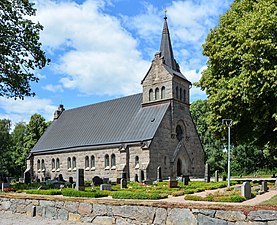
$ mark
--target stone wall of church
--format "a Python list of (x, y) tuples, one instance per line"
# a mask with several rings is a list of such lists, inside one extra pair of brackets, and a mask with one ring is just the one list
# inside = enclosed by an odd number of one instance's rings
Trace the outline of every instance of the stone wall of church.
[[(118, 147), (99, 149), (84, 150), (68, 152), (39, 155), (34, 155), (34, 176), (42, 180), (46, 177), (53, 179), (57, 178), (61, 173), (64, 179), (68, 180), (71, 176), (75, 182), (76, 176), (76, 169), (81, 168), (85, 169), (84, 176), (85, 174), (85, 180), (91, 180), (94, 176), (105, 177), (109, 178), (113, 181), (116, 181), (116, 179), (121, 177), (121, 170), (126, 163), (126, 152), (120, 152)], [(109, 159), (109, 166), (105, 165), (105, 156), (107, 155)], [(111, 157), (113, 153), (115, 157), (115, 165), (111, 165), (112, 161)], [(73, 157), (77, 158), (76, 159), (76, 168), (73, 164)], [(68, 166), (68, 158), (72, 159), (71, 160), (71, 166)], [(89, 159), (88, 167), (86, 164), (86, 155)], [(94, 158), (94, 167), (92, 164), (91, 159), (92, 155)], [(59, 168), (56, 167), (57, 160), (59, 160)], [(53, 169), (52, 160), (55, 160), (55, 164)], [(38, 169), (38, 159), (40, 161), (40, 165)], [(42, 160), (44, 160), (44, 165), (43, 167)]]

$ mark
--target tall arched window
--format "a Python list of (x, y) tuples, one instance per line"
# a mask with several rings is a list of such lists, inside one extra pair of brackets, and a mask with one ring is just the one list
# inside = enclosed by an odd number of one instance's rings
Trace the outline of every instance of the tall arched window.
[(60, 161), (58, 157), (56, 160), (56, 169), (59, 169), (60, 167)]
[(87, 155), (85, 158), (85, 167), (86, 169), (89, 168), (89, 157)]
[(41, 170), (45, 170), (45, 163), (43, 158), (41, 161)]
[(37, 170), (40, 170), (41, 164), (40, 165), (40, 160), (38, 158), (37, 163)]
[(159, 88), (156, 88), (155, 91), (155, 100), (158, 100), (159, 98)]
[(95, 158), (92, 154), (91, 159), (91, 168), (94, 168), (95, 166)]
[(164, 85), (161, 89), (161, 99), (164, 99), (165, 97), (165, 89)]
[(105, 167), (108, 167), (109, 165), (109, 155), (106, 154), (105, 157)]
[(112, 167), (116, 166), (116, 159), (115, 154), (112, 154), (111, 157), (111, 165)]
[(76, 157), (73, 157), (72, 160), (72, 165), (73, 169), (76, 169)]
[(139, 156), (136, 156), (135, 159), (135, 165), (136, 167), (139, 166)]
[(177, 85), (176, 90), (176, 97), (178, 100), (179, 96), (179, 90)]
[(153, 101), (153, 90), (151, 88), (149, 91), (149, 101)]
[(182, 97), (183, 93), (182, 88), (180, 88), (180, 99), (182, 102)]
[(70, 169), (71, 169), (71, 158), (69, 156), (67, 159), (67, 168)]
[(184, 88), (183, 94), (184, 98), (183, 96), (184, 102), (186, 102), (186, 90)]
[(181, 141), (183, 137), (183, 131), (180, 125), (177, 125), (176, 130), (176, 136), (179, 141)]
[(53, 171), (55, 168), (55, 159), (53, 157), (52, 160), (51, 165)]

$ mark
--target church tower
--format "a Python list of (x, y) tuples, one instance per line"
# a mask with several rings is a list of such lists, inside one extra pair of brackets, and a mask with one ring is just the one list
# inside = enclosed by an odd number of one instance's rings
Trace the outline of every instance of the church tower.
[(191, 86), (191, 82), (187, 80), (181, 72), (178, 64), (174, 58), (170, 37), (167, 21), (167, 17), (164, 17), (164, 24), (162, 33), (162, 37), (160, 47), (160, 52), (156, 53), (149, 70), (146, 75), (142, 81), (143, 89), (143, 105), (156, 104), (162, 101), (175, 100), (183, 104), (189, 105), (189, 89)]

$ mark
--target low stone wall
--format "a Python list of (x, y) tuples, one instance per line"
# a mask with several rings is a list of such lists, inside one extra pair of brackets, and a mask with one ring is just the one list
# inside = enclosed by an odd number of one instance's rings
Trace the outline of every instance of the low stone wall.
[(205, 224), (233, 224), (272, 225), (277, 224), (277, 212), (276, 208), (268, 209), (257, 208), (225, 207), (227, 210), (223, 210), (218, 206), (191, 205), (175, 205), (150, 201), (139, 201), (135, 203), (130, 201), (114, 201), (104, 200), (98, 201), (92, 200), (63, 198), (58, 197), (54, 200), (50, 200), (31, 197), (9, 197), (1, 195), (0, 198), (0, 211), (10, 211), (13, 213), (20, 213), (32, 216), (43, 217), (54, 219), (89, 222), (93, 224), (166, 224), (171, 225), (186, 224), (190, 225)]

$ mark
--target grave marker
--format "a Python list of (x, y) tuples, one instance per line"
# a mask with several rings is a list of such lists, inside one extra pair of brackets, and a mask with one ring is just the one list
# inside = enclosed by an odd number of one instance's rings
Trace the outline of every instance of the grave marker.
[(218, 182), (219, 181), (218, 170), (216, 170), (215, 173), (215, 180), (213, 181)]
[(244, 181), (241, 187), (241, 195), (247, 199), (247, 200), (251, 198), (251, 186), (249, 182), (247, 180), (245, 183)]
[(208, 163), (206, 163), (205, 168), (205, 179), (204, 177), (205, 182), (209, 183), (210, 181), (210, 167)]
[(161, 182), (162, 181), (161, 172), (161, 167), (159, 167), (161, 166), (157, 167), (157, 182)]
[(84, 169), (77, 169), (77, 171), (76, 176), (77, 174), (76, 181), (76, 185), (75, 189), (80, 191), (84, 191), (85, 190), (84, 183)]

